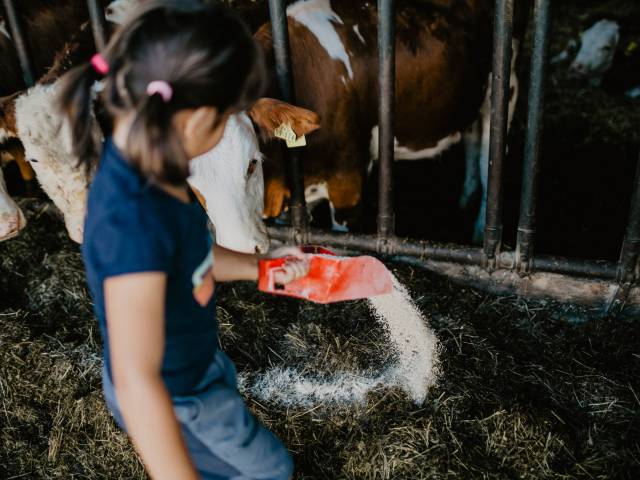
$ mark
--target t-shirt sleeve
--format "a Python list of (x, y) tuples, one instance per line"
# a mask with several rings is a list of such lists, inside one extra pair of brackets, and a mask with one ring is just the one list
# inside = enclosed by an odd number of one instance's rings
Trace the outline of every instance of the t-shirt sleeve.
[(175, 233), (169, 230), (162, 220), (140, 210), (134, 208), (130, 210), (122, 209), (108, 212), (101, 221), (95, 224), (95, 231), (90, 245), (86, 246), (86, 252), (96, 271), (104, 278), (126, 274), (155, 271), (168, 273), (171, 268), (175, 254)]

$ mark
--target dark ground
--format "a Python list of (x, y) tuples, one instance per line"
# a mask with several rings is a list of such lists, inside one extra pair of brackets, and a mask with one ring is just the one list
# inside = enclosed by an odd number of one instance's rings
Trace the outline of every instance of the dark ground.
[[(421, 408), (409, 403), (399, 391), (379, 390), (368, 397), (366, 404), (348, 408), (288, 409), (247, 399), (256, 415), (282, 437), (295, 456), (298, 479), (548, 478), (640, 478), (640, 337), (635, 319), (589, 319), (584, 311), (547, 302), (528, 302), (514, 298), (499, 298), (455, 286), (435, 275), (403, 265), (389, 265), (409, 289), (443, 346), (441, 379)], [(118, 431), (106, 411), (100, 393), (100, 340), (87, 293), (78, 247), (68, 240), (62, 223), (49, 204), (40, 200), (21, 200), (31, 223), (17, 239), (0, 244), (0, 478), (144, 478), (144, 471), (124, 435)], [(560, 66), (549, 78), (544, 138), (538, 247), (543, 252), (616, 259), (626, 219), (631, 178), (638, 153), (639, 103), (567, 80)], [(378, 364), (385, 358), (384, 335), (361, 301), (327, 307), (265, 297), (246, 283), (221, 288), (218, 307), (222, 344), (243, 372), (257, 372), (271, 365), (309, 365), (320, 373), (339, 367)], [(446, 160), (399, 164), (397, 198), (400, 234), (468, 243), (475, 211), (459, 212), (456, 208), (464, 165), (459, 153)], [(554, 2), (553, 56), (604, 7), (633, 19), (638, 3), (570, 1)], [(521, 109), (514, 122), (505, 187), (506, 199), (518, 198), (524, 119)], [(512, 244), (518, 207), (516, 201), (505, 202), (506, 242)], [(425, 187), (428, 178), (455, 179)], [(417, 207), (423, 222), (410, 222)]]
[[(398, 390), (380, 390), (368, 396), (366, 404), (347, 408), (288, 409), (247, 399), (256, 415), (282, 437), (295, 456), (298, 479), (538, 478), (640, 478), (640, 338), (635, 320), (603, 319), (575, 323), (576, 311), (548, 303), (494, 297), (455, 286), (434, 275), (405, 266), (390, 265), (409, 289), (443, 345), (441, 382), (430, 390), (425, 406), (418, 407), (408, 402)], [(106, 412), (100, 394), (100, 349), (96, 323), (91, 314), (78, 247), (68, 240), (62, 224), (46, 202), (22, 201), (32, 223), (20, 237), (0, 246), (0, 478), (143, 478), (143, 471), (133, 451)], [(257, 372), (271, 365), (307, 365), (319, 374), (335, 368), (375, 366), (386, 355), (382, 333), (362, 301), (326, 307), (266, 297), (246, 283), (221, 288), (218, 307), (222, 344), (243, 372)]]

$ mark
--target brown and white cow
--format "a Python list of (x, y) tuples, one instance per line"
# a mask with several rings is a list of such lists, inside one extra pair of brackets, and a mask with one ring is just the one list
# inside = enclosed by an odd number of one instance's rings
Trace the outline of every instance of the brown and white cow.
[[(467, 169), (462, 204), (481, 184), (486, 192), (488, 160), (490, 77), (492, 0), (444, 0), (436, 2), (403, 2), (398, 8), (396, 26), (396, 160), (409, 160), (434, 157), (462, 139), (466, 142)], [(310, 203), (325, 196), (334, 209), (343, 210), (355, 207), (361, 200), (364, 181), (377, 154), (377, 12), (373, 4), (366, 2), (343, 2), (324, 0), (300, 0), (287, 8), (296, 97), (301, 106), (318, 113), (321, 119), (320, 130), (308, 139), (308, 145), (304, 151), (305, 195)], [(286, 185), (283, 163), (277, 148), (263, 142), (265, 191), (264, 198), (264, 216), (277, 217), (284, 209), (290, 193)], [(269, 63), (273, 65), (271, 28), (267, 23), (254, 35), (267, 52)], [(239, 150), (232, 161), (227, 150), (227, 163), (239, 169), (234, 173), (227, 169), (226, 175), (244, 177), (248, 160)], [(474, 238), (480, 240), (484, 231), (485, 204), (485, 194), (476, 224)], [(201, 159), (211, 169), (223, 161), (221, 153), (214, 150)], [(517, 77), (512, 73), (510, 120), (517, 95)], [(217, 195), (213, 188), (204, 194), (210, 210), (215, 209)], [(246, 136), (239, 144), (258, 144), (251, 129), (242, 129)], [(259, 209), (250, 199), (243, 204), (252, 211)], [(524, 21), (520, 21), (515, 29), (520, 35)], [(252, 218), (246, 214), (234, 214), (235, 218)], [(519, 10), (518, 18), (523, 17), (524, 8)], [(517, 39), (513, 49), (517, 53)], [(341, 228), (334, 219), (334, 227)], [(243, 227), (236, 224), (239, 233)]]

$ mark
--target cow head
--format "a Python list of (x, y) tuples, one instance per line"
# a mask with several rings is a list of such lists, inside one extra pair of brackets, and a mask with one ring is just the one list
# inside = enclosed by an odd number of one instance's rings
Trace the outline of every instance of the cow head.
[[(72, 153), (71, 134), (68, 124), (57, 108), (56, 95), (57, 84), (37, 85), (15, 99), (15, 113), (17, 132), (25, 150), (25, 156), (30, 162), (43, 189), (63, 214), (70, 238), (78, 243), (82, 242), (84, 217), (89, 180), (83, 169), (78, 167), (78, 158)], [(93, 136), (96, 143), (100, 141), (100, 133), (97, 127), (97, 122), (94, 122)]]
[(619, 26), (617, 22), (605, 19), (597, 22), (591, 27), (581, 34), (581, 46), (577, 55), (570, 68), (570, 74), (577, 77), (588, 79), (595, 85), (599, 85), (603, 76), (608, 70), (612, 64), (619, 39)]
[(249, 112), (232, 115), (229, 119), (222, 139), (215, 148), (191, 161), (191, 174), (189, 182), (205, 208), (216, 231), (216, 240), (218, 244), (234, 250), (253, 253), (267, 251), (269, 247), (269, 239), (263, 221), (263, 214), (265, 210), (265, 184), (259, 138), (265, 141), (273, 140), (275, 129), (283, 123), (289, 123), (297, 136), (305, 135), (319, 128), (318, 117), (315, 113), (277, 100), (265, 98), (258, 101)]

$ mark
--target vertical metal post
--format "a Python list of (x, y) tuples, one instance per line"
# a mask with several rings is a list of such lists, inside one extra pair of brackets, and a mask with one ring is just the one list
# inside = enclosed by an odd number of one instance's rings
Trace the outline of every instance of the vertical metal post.
[(621, 283), (630, 283), (638, 279), (637, 277), (638, 261), (640, 257), (640, 159), (639, 157), (635, 178), (628, 223), (620, 255), (618, 279)]
[(27, 87), (33, 86), (35, 82), (35, 78), (34, 71), (21, 23), (16, 10), (15, 5), (13, 0), (3, 0), (4, 9), (6, 14), (11, 36), (16, 50), (22, 71), (24, 81)]
[(379, 203), (377, 220), (379, 241), (382, 247), (388, 238), (394, 235), (393, 186), (394, 136), (395, 112), (395, 15), (394, 0), (378, 0), (378, 30), (379, 76), (378, 80), (379, 96), (378, 122), (379, 126), (379, 192), (378, 199)]
[(487, 266), (493, 268), (500, 247), (502, 235), (502, 167), (505, 153), (508, 113), (513, 17), (513, 0), (496, 0), (495, 5), (493, 43), (492, 90), (489, 162), (487, 197), (487, 205), (484, 248)]
[(102, 51), (106, 45), (106, 38), (105, 29), (106, 22), (104, 12), (98, 0), (87, 0), (89, 14), (96, 46), (98, 51)]
[[(284, 0), (269, 0), (269, 7), (271, 22), (274, 53), (275, 59), (276, 73), (281, 95), (284, 101), (295, 103), (295, 98), (290, 53), (287, 19)], [(306, 230), (307, 222), (307, 213), (305, 204), (303, 175), (301, 163), (296, 153), (288, 151), (288, 162), (289, 183), (291, 191), (291, 202), (290, 206), (295, 239), (300, 244), (303, 240), (303, 235)]]
[(527, 274), (530, 270), (535, 238), (537, 186), (539, 175), (539, 159), (542, 130), (543, 105), (545, 72), (548, 48), (549, 26), (550, 22), (549, 13), (550, 0), (535, 0), (534, 11), (534, 29), (533, 48), (531, 60), (530, 85), (528, 109), (527, 132), (525, 146), (521, 199), (515, 262), (519, 272)]

